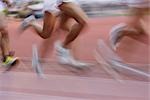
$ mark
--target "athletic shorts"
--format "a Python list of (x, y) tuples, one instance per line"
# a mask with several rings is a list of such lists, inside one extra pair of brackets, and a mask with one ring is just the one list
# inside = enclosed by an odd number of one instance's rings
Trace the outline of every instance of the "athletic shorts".
[(75, 0), (57, 0), (57, 4), (59, 7), (59, 5), (63, 3), (61, 2), (75, 2)]
[(60, 5), (64, 2), (72, 2), (76, 3), (75, 0), (44, 0), (44, 4), (43, 11), (47, 11), (53, 13), (60, 13), (60, 11), (58, 7)]

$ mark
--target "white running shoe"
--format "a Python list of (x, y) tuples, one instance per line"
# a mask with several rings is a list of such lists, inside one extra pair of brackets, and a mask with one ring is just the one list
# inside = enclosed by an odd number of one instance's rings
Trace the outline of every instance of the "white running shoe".
[(32, 15), (24, 19), (20, 26), (20, 29), (23, 30), (24, 30), (30, 25), (31, 21), (32, 21), (36, 20), (35, 16)]
[(60, 43), (59, 41), (55, 43), (55, 47), (57, 54), (58, 59), (60, 64), (64, 64), (73, 66), (77, 68), (81, 68), (89, 66), (89, 64), (78, 61), (73, 58), (75, 57), (73, 57), (68, 49), (63, 48), (61, 42)]
[(110, 43), (113, 49), (116, 50), (117, 46), (119, 45), (119, 41), (123, 32), (120, 31), (123, 31), (124, 27), (125, 29), (127, 25), (124, 23), (120, 23), (122, 24), (119, 24), (113, 27), (111, 30), (109, 34), (110, 36), (109, 41), (110, 39)]

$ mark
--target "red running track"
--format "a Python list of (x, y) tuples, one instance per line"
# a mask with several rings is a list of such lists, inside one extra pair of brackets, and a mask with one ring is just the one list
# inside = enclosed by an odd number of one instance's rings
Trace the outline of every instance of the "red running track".
[[(8, 25), (8, 29), (10, 33), (11, 45), (16, 52), (16, 56), (17, 56), (23, 59), (17, 67), (6, 73), (1, 73), (0, 78), (0, 97), (3, 100), (148, 100), (148, 89), (149, 85), (148, 83), (148, 79), (143, 78), (138, 76), (127, 75), (121, 74), (124, 81), (123, 83), (119, 83), (116, 81), (101, 68), (102, 65), (96, 65), (90, 68), (90, 70), (86, 70), (82, 71), (71, 68), (67, 66), (62, 66), (56, 63), (55, 51), (53, 49), (53, 44), (58, 37), (63, 38), (64, 33), (60, 31), (55, 32), (51, 38), (47, 40), (42, 40), (41, 38), (34, 34), (35, 32), (30, 28), (23, 33), (18, 33), (17, 29), (20, 23), (21, 22), (10, 21)], [(79, 59), (85, 61), (95, 62), (94, 51), (97, 45), (97, 40), (101, 38), (108, 43), (108, 35), (109, 31), (113, 25), (126, 21), (126, 17), (104, 17), (100, 18), (96, 18), (90, 19), (89, 24), (90, 26), (88, 30), (83, 32), (74, 43), (73, 50), (75, 52), (74, 55)], [(129, 38), (125, 38), (121, 43), (122, 44), (117, 50), (118, 55), (127, 62), (133, 63), (144, 64), (150, 63), (148, 59), (149, 53), (149, 44), (144, 44), (138, 41)], [(52, 60), (49, 62), (45, 62), (41, 64), (45, 73), (46, 78), (44, 79), (37, 77), (33, 71), (31, 65), (31, 61), (25, 61), (25, 59), (31, 59), (32, 55), (32, 47), (33, 43), (38, 45), (40, 55), (40, 50), (43, 50), (44, 52), (41, 57)], [(148, 72), (149, 68), (145, 67), (136, 67), (139, 69), (144, 70)], [(46, 52), (44, 47), (46, 47)]]

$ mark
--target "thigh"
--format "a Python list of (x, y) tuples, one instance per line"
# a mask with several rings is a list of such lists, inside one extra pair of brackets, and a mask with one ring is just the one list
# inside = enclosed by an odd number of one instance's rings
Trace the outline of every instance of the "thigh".
[(47, 11), (45, 11), (44, 15), (44, 19), (43, 32), (45, 34), (51, 34), (53, 31), (55, 26), (56, 20), (56, 16), (54, 14)]
[(72, 26), (72, 21), (69, 21), (72, 19), (64, 13), (61, 13), (60, 18), (60, 28), (66, 31), (70, 31), (70, 30)]
[(74, 19), (78, 22), (80, 23), (84, 21), (84, 22), (87, 21), (88, 18), (84, 11), (77, 5), (73, 3), (62, 3), (59, 7), (60, 10), (68, 16)]
[(60, 25), (62, 25), (66, 23), (67, 23), (70, 18), (70, 17), (65, 14), (66, 13), (61, 13), (60, 18)]

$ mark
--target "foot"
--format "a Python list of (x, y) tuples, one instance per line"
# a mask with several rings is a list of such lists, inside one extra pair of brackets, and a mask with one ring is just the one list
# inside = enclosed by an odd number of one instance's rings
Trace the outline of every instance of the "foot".
[(56, 53), (57, 51), (58, 60), (60, 64), (64, 64), (73, 66), (77, 68), (81, 68), (89, 66), (87, 63), (85, 63), (75, 60), (74, 57), (73, 57), (68, 49), (62, 47), (62, 44), (60, 42), (56, 42), (55, 45)]
[(21, 31), (22, 30), (25, 30), (30, 24), (31, 22), (36, 20), (36, 18), (32, 15), (24, 19), (20, 26)]
[(114, 26), (110, 32), (109, 36), (110, 34), (110, 43), (113, 49), (116, 50), (117, 46), (118, 47), (120, 39), (122, 38), (123, 32), (122, 32), (124, 28), (126, 28), (127, 25), (125, 23), (121, 23), (121, 24)]
[(11, 56), (7, 56), (6, 58), (2, 63), (2, 65), (8, 67), (8, 66), (12, 66), (18, 59), (18, 57), (15, 57), (15, 58)]

